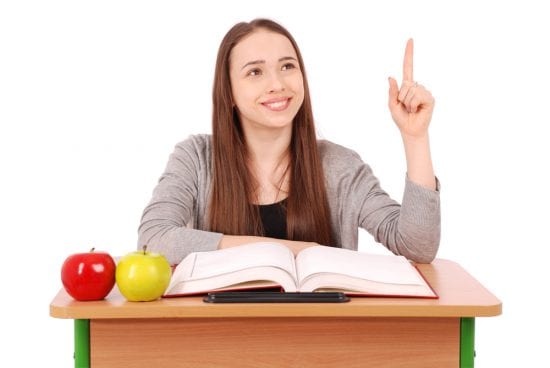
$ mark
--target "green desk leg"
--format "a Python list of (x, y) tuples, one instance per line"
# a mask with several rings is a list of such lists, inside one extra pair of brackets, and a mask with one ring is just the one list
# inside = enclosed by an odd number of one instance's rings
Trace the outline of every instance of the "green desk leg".
[(78, 319), (74, 321), (74, 333), (75, 343), (74, 347), (75, 349), (74, 354), (75, 368), (90, 368), (90, 321), (86, 319)]
[(461, 318), (460, 337), (460, 368), (474, 368), (475, 348), (475, 318)]

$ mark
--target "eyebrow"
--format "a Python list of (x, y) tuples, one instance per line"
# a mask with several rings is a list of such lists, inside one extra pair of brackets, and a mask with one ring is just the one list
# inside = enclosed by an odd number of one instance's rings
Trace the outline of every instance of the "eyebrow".
[[(265, 64), (265, 60), (256, 60), (248, 62), (241, 68), (241, 70), (250, 65), (259, 64)], [(283, 57), (278, 60), (279, 62), (288, 60), (292, 60), (297, 61), (297, 59), (293, 57), (289, 56), (284, 56), (286, 57)]]

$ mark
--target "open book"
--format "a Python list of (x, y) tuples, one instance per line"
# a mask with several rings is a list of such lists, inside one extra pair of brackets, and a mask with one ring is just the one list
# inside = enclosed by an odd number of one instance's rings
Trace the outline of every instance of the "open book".
[(306, 248), (295, 257), (286, 246), (275, 243), (261, 242), (207, 252), (197, 252), (189, 254), (175, 269), (164, 297), (203, 294), (211, 291), (256, 289), (278, 286), (287, 292), (332, 291), (342, 291), (349, 295), (364, 295), (437, 298), (436, 294), (414, 266), (405, 257), (390, 255), (376, 255), (333, 247), (317, 246)]

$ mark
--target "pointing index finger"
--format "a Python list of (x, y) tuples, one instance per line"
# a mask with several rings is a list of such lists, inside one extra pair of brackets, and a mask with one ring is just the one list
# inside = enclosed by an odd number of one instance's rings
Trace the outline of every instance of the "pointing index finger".
[(413, 40), (411, 37), (407, 42), (405, 52), (403, 64), (403, 81), (408, 81), (412, 82), (414, 80), (413, 77)]

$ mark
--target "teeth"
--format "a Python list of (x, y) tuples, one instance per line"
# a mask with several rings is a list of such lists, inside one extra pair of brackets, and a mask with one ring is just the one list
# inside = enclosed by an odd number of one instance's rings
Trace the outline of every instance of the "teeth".
[(288, 100), (284, 100), (284, 101), (277, 102), (269, 104), (266, 104), (271, 108), (279, 108), (285, 105), (286, 105), (287, 101)]

